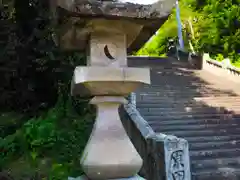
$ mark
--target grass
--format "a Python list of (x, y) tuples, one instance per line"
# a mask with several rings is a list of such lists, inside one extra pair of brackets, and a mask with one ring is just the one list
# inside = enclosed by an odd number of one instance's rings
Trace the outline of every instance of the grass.
[[(2, 138), (0, 144), (0, 148), (3, 153), (0, 153), (0, 168), (4, 171), (10, 172), (15, 180), (35, 179), (39, 180), (48, 179), (60, 180), (65, 179), (69, 176), (75, 177), (81, 175), (82, 171), (79, 162), (81, 154), (84, 149), (90, 135), (95, 117), (95, 111), (85, 103), (78, 103), (78, 107), (81, 112), (77, 112), (72, 101), (69, 97), (67, 100), (60, 99), (56, 106), (50, 109), (41, 116), (27, 120), (23, 125), (12, 131)], [(7, 124), (14, 124), (17, 120), (23, 116), (18, 114), (8, 112), (10, 113), (5, 113), (0, 116), (1, 125), (5, 128)]]

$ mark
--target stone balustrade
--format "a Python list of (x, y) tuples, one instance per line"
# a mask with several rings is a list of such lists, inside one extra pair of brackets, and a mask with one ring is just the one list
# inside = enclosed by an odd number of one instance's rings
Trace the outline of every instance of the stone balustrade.
[(203, 69), (209, 71), (214, 74), (220, 77), (223, 76), (221, 77), (227, 78), (227, 79), (235, 82), (239, 82), (240, 70), (239, 68), (234, 67), (231, 63), (229, 59), (226, 59), (221, 62), (218, 61), (213, 59), (208, 55), (210, 54), (205, 53), (203, 56)]
[(189, 152), (188, 142), (184, 139), (159, 133), (155, 133), (146, 121), (145, 121), (136, 108), (135, 93), (131, 93), (129, 100), (129, 103), (120, 109), (120, 116), (125, 129), (132, 142), (143, 160), (143, 165), (141, 170), (139, 174), (149, 180), (191, 180)]
[(227, 58), (225, 59), (221, 62), (218, 61), (213, 59), (209, 56), (210, 55), (205, 53), (203, 57), (203, 59), (207, 65), (213, 66), (218, 68), (225, 69), (225, 73), (226, 72), (233, 75), (240, 76), (240, 68), (237, 68), (233, 66), (230, 62), (230, 59)]

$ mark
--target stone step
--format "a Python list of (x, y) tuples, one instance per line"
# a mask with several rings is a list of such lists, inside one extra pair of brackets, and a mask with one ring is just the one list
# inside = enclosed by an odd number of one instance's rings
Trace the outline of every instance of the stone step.
[[(199, 131), (192, 130), (190, 129), (187, 131), (161, 131), (161, 133), (163, 133), (167, 135), (172, 135), (183, 138), (192, 137), (199, 137), (206, 136), (211, 137), (209, 136), (214, 136), (229, 135), (227, 136), (234, 135), (239, 135), (240, 129), (240, 128), (235, 128), (233, 132), (230, 128), (230, 130), (227, 130), (223, 128), (221, 129), (216, 130), (218, 131), (214, 131), (210, 129), (206, 129)], [(155, 132), (160, 132), (158, 131), (159, 129), (157, 128), (152, 126), (152, 127)]]
[(217, 112), (226, 112), (224, 113), (231, 112), (237, 114), (239, 114), (240, 112), (240, 104), (234, 104), (216, 105), (207, 105), (209, 104), (201, 105), (203, 104), (183, 103), (154, 103), (150, 104), (146, 103), (139, 104), (138, 102), (137, 106), (137, 110), (138, 108), (141, 112), (143, 109), (144, 113), (150, 111), (148, 112), (154, 111), (165, 112), (177, 112), (181, 113), (182, 112), (186, 112), (190, 113), (192, 112), (194, 113), (203, 111), (204, 109), (209, 112), (212, 111), (216, 113)]
[(221, 97), (228, 96), (236, 96), (236, 94), (231, 94), (228, 92), (220, 91), (213, 89), (209, 89), (205, 87), (196, 86), (190, 87), (185, 87), (188, 85), (182, 85), (184, 86), (180, 87), (177, 84), (173, 86), (175, 86), (178, 88), (169, 88), (162, 86), (164, 87), (158, 88), (144, 88), (140, 89), (137, 91), (135, 92), (145, 92), (153, 94), (154, 93), (162, 93), (159, 96), (166, 94), (178, 94), (187, 95), (187, 92), (190, 96), (192, 92), (192, 94), (196, 94), (196, 93), (205, 95), (209, 94), (216, 95), (221, 95)]
[(164, 102), (152, 103), (147, 102), (139, 103), (137, 101), (137, 108), (141, 110), (143, 108), (150, 108), (148, 109), (156, 108), (154, 109), (158, 108), (159, 110), (166, 109), (182, 109), (186, 110), (186, 108), (190, 108), (194, 109), (201, 108), (211, 108), (220, 109), (218, 108), (227, 109), (238, 110), (240, 108), (240, 104), (236, 104), (232, 103), (224, 106), (220, 105), (212, 105), (195, 103), (162, 103)]
[[(157, 115), (151, 116), (143, 114), (141, 115), (150, 123), (155, 126), (156, 125), (171, 125), (174, 123), (168, 123), (165, 121), (177, 121), (177, 122), (181, 121), (183, 122), (177, 125), (186, 124), (184, 125), (188, 124), (188, 122), (196, 125), (205, 124), (210, 121), (212, 121), (213, 122), (209, 124), (229, 124), (225, 121), (227, 121), (231, 123), (233, 122), (238, 123), (240, 122), (240, 118), (239, 115), (225, 114), (206, 114), (205, 116), (202, 114), (194, 115), (176, 116), (172, 115), (174, 116), (168, 115), (170, 116), (155, 116)], [(194, 121), (195, 119), (195, 123)]]
[[(222, 114), (220, 113), (224, 114), (235, 113), (234, 111), (233, 113), (234, 108), (230, 109), (228, 109), (217, 107), (206, 107), (208, 106), (202, 107), (193, 107), (189, 106), (187, 107), (165, 108), (164, 107), (160, 108), (154, 107), (150, 108), (142, 107), (144, 108), (139, 108), (141, 112), (141, 114), (149, 114), (147, 113), (156, 114), (162, 114), (160, 115), (171, 114), (175, 115), (182, 114), (196, 114), (200, 113), (211, 114), (217, 113)], [(239, 113), (240, 111), (240, 105), (239, 107)], [(236, 108), (235, 110), (237, 110)]]
[(240, 96), (228, 96), (224, 97), (217, 97), (219, 98), (211, 97), (201, 97), (200, 98), (198, 97), (193, 98), (196, 100), (207, 100), (222, 101), (223, 99), (227, 99), (233, 101), (231, 100), (236, 100), (236, 98), (240, 99)]
[[(210, 111), (225, 112), (224, 109), (225, 111), (224, 107), (209, 106), (205, 104), (197, 103), (186, 104), (183, 106), (179, 104), (179, 106), (175, 106), (171, 107), (167, 106), (165, 107), (161, 106), (159, 107), (154, 105), (160, 105), (158, 104), (151, 104), (154, 106), (147, 107), (149, 106), (144, 106), (145, 104), (143, 103), (141, 104), (137, 104), (137, 107), (142, 111), (159, 111), (163, 112), (167, 111), (168, 112), (172, 111), (179, 112), (197, 112), (204, 111), (208, 112)], [(240, 104), (235, 106), (234, 105), (236, 104), (231, 103), (230, 105), (233, 107), (239, 107), (240, 109)], [(150, 103), (149, 105), (151, 105)]]
[[(223, 97), (216, 96), (218, 97), (211, 96), (213, 97), (209, 96), (207, 98), (204, 94), (204, 97), (200, 97), (192, 96), (188, 94), (189, 95), (183, 96), (181, 93), (181, 96), (175, 96), (176, 94), (175, 95), (171, 97), (171, 96), (164, 95), (157, 97), (158, 96), (145, 96), (141, 97), (137, 96), (136, 99), (138, 99), (140, 101), (152, 101), (154, 103), (155, 100), (163, 100), (167, 101), (166, 100), (170, 101), (170, 102), (174, 100), (179, 99), (183, 101), (185, 100), (187, 103), (187, 101), (194, 102), (200, 102), (198, 103), (207, 102), (221, 103), (224, 102), (232, 102), (232, 101), (236, 102), (240, 102), (240, 96), (231, 97), (221, 96)], [(148, 98), (148, 100), (145, 99)], [(153, 98), (155, 97), (155, 99)]]
[(197, 170), (201, 170), (215, 168), (222, 168), (230, 166), (236, 166), (240, 167), (240, 157), (237, 157), (223, 158), (220, 157), (216, 159), (199, 160), (192, 161), (191, 164), (192, 169)]
[[(185, 76), (185, 78), (187, 74), (188, 76), (188, 74), (193, 72), (196, 70), (189, 70), (185, 68), (179, 68), (175, 66), (176, 67), (166, 67), (168, 68), (163, 67), (151, 68), (151, 72), (156, 75), (160, 77), (164, 75), (172, 75), (178, 77)], [(197, 76), (194, 77), (193, 75), (191, 78), (197, 78)]]
[(180, 97), (184, 97), (188, 99), (193, 99), (196, 101), (200, 101), (213, 100), (217, 101), (228, 100), (232, 100), (235, 98), (236, 98), (240, 99), (238, 95), (239, 94), (229, 94), (221, 92), (205, 90), (205, 89), (196, 88), (194, 89), (185, 89), (187, 88), (171, 90), (163, 88), (161, 89), (150, 89), (142, 91), (136, 92), (137, 94), (137, 98), (142, 99), (140, 98), (147, 97), (155, 97), (160, 98), (173, 97), (175, 96)]
[(213, 136), (215, 135), (211, 136), (205, 136), (205, 135), (198, 137), (185, 137), (186, 140), (190, 143), (205, 142), (223, 142), (227, 141), (240, 140), (240, 134), (230, 134), (229, 132), (229, 135), (225, 135)]
[[(200, 102), (205, 101), (210, 101), (208, 100), (201, 99), (203, 100), (196, 99), (195, 101), (195, 97), (201, 98), (205, 98), (207, 97), (212, 98), (219, 99), (219, 101), (228, 100), (226, 101), (231, 101), (231, 98), (227, 98), (226, 95), (228, 94), (221, 92), (215, 92), (191, 90), (191, 91), (184, 89), (183, 90), (179, 90), (172, 92), (173, 91), (163, 90), (156, 90), (155, 92), (150, 90), (146, 90), (146, 92), (151, 93), (150, 95), (137, 95), (136, 99), (141, 100), (143, 100), (147, 98), (151, 99), (151, 98), (155, 97), (158, 99), (164, 99), (169, 98), (173, 99), (175, 98), (184, 99), (184, 98), (189, 100), (192, 99), (192, 101)], [(239, 96), (235, 96), (236, 94), (232, 96), (229, 97), (235, 97), (237, 101), (238, 99), (239, 101)], [(161, 94), (159, 95), (153, 95), (154, 93), (158, 94), (156, 93), (161, 92)], [(136, 93), (138, 93), (137, 91)]]
[(195, 173), (192, 173), (192, 180), (239, 180), (240, 178), (240, 168), (238, 167), (227, 167), (223, 168), (218, 168), (206, 169), (202, 171), (199, 171)]
[[(151, 84), (145, 84), (140, 87), (146, 88), (146, 87), (155, 89), (158, 88), (162, 88), (163, 86), (171, 88), (178, 88), (178, 86), (175, 87), (171, 84), (174, 84), (178, 82), (177, 80), (181, 80), (185, 82), (179, 87), (182, 87), (187, 84), (187, 87), (195, 86), (206, 87), (213, 87), (216, 85), (222, 85), (226, 87), (226, 81), (219, 81), (219, 79), (216, 83), (216, 79), (213, 80), (207, 79), (208, 82), (205, 83), (200, 80), (203, 77), (191, 77), (191, 78), (186, 80), (186, 78), (185, 77), (181, 78), (178, 78), (181, 76), (170, 76), (172, 77), (167, 76), (163, 76), (162, 74), (157, 77), (156, 76), (157, 73), (158, 75), (158, 72), (151, 72), (151, 79), (156, 80), (158, 81), (154, 82), (151, 82)], [(165, 81), (166, 83), (167, 84), (156, 83), (160, 81), (159, 80)], [(236, 83), (232, 82), (228, 85), (232, 86), (231, 84), (234, 83), (233, 85), (237, 85)], [(172, 81), (166, 81), (166, 79), (170, 80)], [(154, 75), (155, 77), (153, 77)], [(227, 82), (229, 82), (228, 80)]]
[(147, 119), (159, 119), (159, 121), (164, 120), (180, 120), (180, 119), (184, 120), (189, 119), (202, 119), (217, 118), (227, 120), (232, 120), (234, 118), (239, 118), (239, 115), (220, 114), (190, 114), (174, 115), (171, 114), (167, 115), (157, 115), (149, 113), (150, 114), (143, 114), (141, 115)]
[[(170, 125), (170, 126), (174, 124), (173, 123), (169, 123), (166, 121), (175, 121), (180, 122), (178, 121), (183, 121), (183, 123), (176, 125), (188, 125), (188, 121), (189, 122), (190, 122), (189, 124), (196, 125), (207, 124), (203, 122), (211, 119), (215, 119), (215, 122), (209, 124), (227, 124), (229, 123), (220, 123), (222, 121), (229, 121), (233, 122), (234, 119), (236, 124), (237, 123), (239, 122), (236, 120), (240, 118), (233, 118), (230, 116), (223, 117), (212, 115), (206, 116), (202, 115), (196, 116), (188, 116), (190, 117), (184, 116), (180, 117), (176, 116), (155, 116), (150, 116), (142, 115), (143, 118), (148, 120), (146, 121), (149, 122), (152, 126), (157, 127), (157, 126)], [(194, 121), (195, 119), (195, 123)], [(218, 121), (219, 123), (217, 123)]]
[(239, 157), (240, 155), (240, 148), (231, 148), (217, 149), (213, 148), (213, 149), (204, 150), (200, 150), (190, 151), (190, 158), (192, 161), (197, 160), (202, 160), (213, 159), (221, 157), (222, 158)]
[(150, 111), (144, 111), (142, 114), (142, 115), (147, 116), (167, 117), (172, 117), (174, 118), (175, 116), (182, 117), (200, 117), (204, 116), (209, 117), (215, 116), (213, 117), (221, 117), (225, 115), (231, 115), (233, 117), (240, 117), (240, 115), (238, 113), (225, 109), (221, 111), (223, 112), (214, 111), (214, 110), (206, 112), (196, 111), (194, 112), (186, 112), (182, 111), (182, 112), (171, 110), (173, 111), (154, 111), (148, 112)]
[[(218, 129), (223, 129), (227, 131), (234, 131), (235, 128), (239, 128), (240, 130), (240, 124), (232, 123), (234, 124), (211, 124), (191, 125), (185, 124), (187, 125), (174, 125), (168, 126), (154, 125), (154, 130), (156, 130), (158, 132), (166, 132), (181, 131), (185, 131), (187, 133), (189, 131), (200, 131), (200, 132), (205, 130), (209, 130), (214, 131), (212, 130), (218, 131)], [(150, 124), (151, 126), (151, 123)]]
[[(219, 77), (213, 77), (210, 73), (203, 70), (199, 71), (193, 70), (189, 70), (185, 63), (185, 68), (179, 64), (171, 67), (170, 63), (167, 65), (153, 64), (148, 66), (151, 67), (151, 85), (144, 85), (136, 91), (137, 108), (142, 116), (148, 122), (155, 132), (160, 132), (169, 135), (174, 135), (185, 139), (189, 142), (189, 146), (192, 165), (192, 180), (240, 180), (240, 86), (230, 84), (229, 81), (222, 79), (219, 82)], [(148, 61), (143, 62), (147, 66)], [(232, 174), (236, 175), (233, 178)]]
[(189, 89), (185, 88), (177, 89), (173, 90), (164, 88), (154, 89), (151, 88), (139, 91), (136, 91), (136, 93), (141, 92), (146, 92), (149, 94), (141, 94), (143, 95), (138, 94), (138, 96), (152, 96), (161, 97), (174, 95), (178, 95), (178, 96), (194, 98), (194, 97), (205, 98), (213, 98), (222, 99), (226, 98), (231, 99), (232, 97), (236, 97), (239, 98), (238, 94), (232, 94), (220, 91), (212, 90), (206, 90), (205, 88), (201, 88), (197, 87), (198, 88), (191, 88)]
[[(143, 97), (151, 97), (153, 96), (158, 98), (171, 97), (173, 98), (175, 96), (181, 98), (185, 98), (190, 99), (190, 98), (192, 99), (196, 97), (203, 98), (207, 97), (219, 99), (232, 99), (226, 97), (228, 94), (222, 92), (218, 92), (202, 90), (194, 89), (195, 90), (182, 89), (174, 91), (160, 89), (155, 91), (150, 90), (146, 90), (144, 91), (152, 94), (146, 95), (138, 95), (138, 97), (136, 98)], [(237, 95), (235, 94), (230, 97), (235, 97), (239, 99), (239, 96), (235, 96)], [(161, 92), (161, 94), (157, 95), (153, 95), (154, 93), (158, 93)]]
[[(186, 79), (181, 79), (174, 77), (170, 78), (164, 77), (159, 77), (154, 79), (154, 82), (152, 79), (151, 84), (143, 85), (137, 90), (139, 92), (140, 89), (143, 92), (148, 92), (143, 90), (155, 90), (166, 89), (170, 90), (185, 89), (190, 89), (195, 90), (197, 89), (202, 90), (206, 90), (214, 92), (224, 92), (228, 93), (225, 95), (233, 95), (232, 91), (231, 90), (231, 84), (229, 88), (227, 88), (225, 82), (219, 82), (217, 83), (217, 87), (221, 87), (226, 89), (222, 90), (220, 90), (216, 88), (216, 86), (212, 83), (206, 83), (208, 84), (203, 83), (198, 80), (194, 81), (192, 78), (190, 81), (186, 81)], [(239, 90), (239, 87), (235, 84), (234, 90)]]
[(209, 107), (225, 107), (223, 106), (232, 107), (240, 107), (240, 102), (237, 101), (235, 102), (234, 103), (229, 101), (224, 103), (214, 104), (201, 104), (198, 102), (193, 102), (192, 100), (178, 101), (171, 101), (173, 102), (165, 101), (160, 101), (156, 99), (154, 102), (148, 100), (142, 101), (137, 101), (137, 107), (142, 108), (150, 108), (154, 107), (165, 108), (176, 107), (180, 105), (182, 107), (186, 106), (199, 107), (204, 107), (202, 106)]
[(210, 124), (230, 124), (234, 123), (237, 124), (239, 123), (240, 125), (240, 120), (239, 118), (235, 118), (231, 120), (225, 120), (217, 118), (210, 118), (204, 119), (206, 118), (200, 119), (186, 119), (174, 120), (176, 119), (169, 120), (165, 120), (163, 119), (159, 120), (159, 118), (157, 119), (148, 119), (148, 123), (152, 126), (170, 126), (175, 125), (173, 126), (184, 125), (195, 125)]
[[(235, 113), (226, 109), (222, 108), (214, 108), (207, 107), (203, 108), (198, 108), (192, 109), (188, 108), (179, 110), (177, 110), (174, 108), (167, 108), (163, 110), (155, 108), (148, 109), (144, 108), (145, 109), (141, 108), (141, 110), (140, 108), (141, 114), (148, 116), (146, 115), (155, 115), (160, 116), (173, 115), (178, 116), (187, 115), (196, 115), (205, 113), (203, 115), (216, 114), (222, 115), (231, 114), (233, 115), (237, 113)], [(240, 108), (239, 109), (240, 111)]]
[(185, 67), (189, 66), (189, 64), (185, 62), (180, 62), (175, 60), (172, 57), (170, 61), (170, 57), (166, 58), (152, 57), (134, 57), (128, 56), (128, 66), (133, 67), (143, 67), (141, 66), (150, 67), (154, 67), (154, 69), (158, 69), (159, 66), (161, 70), (162, 69), (165, 68), (169, 69), (169, 68), (171, 69), (175, 67)]
[[(141, 92), (138, 90), (145, 90), (145, 88), (154, 90), (159, 88), (160, 89), (164, 88), (162, 87), (173, 89), (173, 90), (179, 88), (177, 87), (175, 87), (171, 85), (172, 82), (164, 84), (155, 84), (153, 83), (149, 84), (145, 84), (141, 86), (142, 87), (137, 90), (137, 91)], [(197, 84), (199, 87), (206, 87), (206, 85), (201, 83), (202, 82), (191, 82), (193, 83), (189, 84), (189, 86), (180, 86), (180, 87), (187, 87), (185, 88), (192, 87), (190, 86), (196, 87)], [(172, 79), (175, 80), (175, 78)], [(145, 91), (140, 91), (143, 92)]]
[[(141, 114), (144, 115), (148, 114), (152, 112), (153, 112), (154, 115), (161, 115), (170, 114), (175, 115), (180, 114), (178, 115), (187, 114), (198, 114), (202, 113), (209, 114), (225, 114), (229, 115), (231, 114), (236, 116), (237, 118), (240, 113), (240, 105), (238, 106), (223, 106), (225, 107), (218, 106), (214, 107), (210, 106), (204, 106), (204, 107), (196, 105), (197, 106), (189, 105), (182, 106), (179, 104), (180, 105), (175, 105), (177, 104), (171, 106), (167, 104), (168, 105), (167, 107), (163, 107), (163, 104), (162, 106), (158, 108), (156, 103), (152, 106), (148, 106), (148, 107), (141, 105), (137, 105), (138, 112), (139, 111), (141, 111)], [(203, 110), (206, 109), (205, 111)]]
[[(180, 89), (175, 89), (173, 90), (165, 88), (153, 89), (152, 88), (139, 91), (140, 92), (148, 92), (145, 94), (139, 94), (136, 96), (140, 97), (149, 96), (162, 97), (167, 96), (172, 97), (170, 96), (176, 95), (184, 97), (192, 97), (193, 95), (196, 97), (205, 98), (209, 97), (209, 98), (213, 97), (214, 98), (219, 97), (216, 99), (221, 99), (225, 98), (232, 99), (230, 98), (235, 97), (239, 98), (239, 96), (227, 94), (222, 92), (210, 91), (205, 90), (198, 87), (199, 88), (194, 88), (188, 89), (184, 88)], [(137, 90), (136, 92), (138, 93)]]
[[(195, 96), (195, 94), (191, 95), (193, 96), (189, 95), (184, 96), (181, 94), (173, 94), (173, 95), (155, 96), (146, 96), (136, 97), (136, 101), (138, 102), (145, 101), (150, 101), (167, 102), (173, 102), (177, 101), (186, 102), (206, 103), (216, 104), (220, 103), (219, 104), (231, 102), (233, 101), (232, 99), (228, 99), (228, 98), (223, 99), (216, 101), (218, 100), (193, 100), (195, 99), (191, 98)], [(240, 102), (240, 98), (239, 97), (235, 97), (235, 101), (238, 102)], [(216, 99), (219, 98), (219, 95), (216, 95), (215, 97)], [(206, 94), (203, 95), (206, 96)]]
[[(234, 94), (224, 94), (223, 92), (219, 91), (206, 90), (205, 88), (200, 88), (200, 87), (192, 89), (188, 89), (190, 90), (187, 92), (182, 91), (176, 88), (172, 89), (164, 88), (166, 87), (156, 88), (151, 88), (153, 87), (146, 89), (138, 89), (136, 92), (138, 97), (139, 96), (157, 96), (162, 97), (166, 95), (167, 94), (171, 95), (172, 94), (178, 94), (187, 96), (189, 92), (197, 93), (202, 94), (200, 93), (205, 93), (204, 96), (207, 92), (211, 93), (214, 98), (216, 97), (213, 95), (222, 95), (218, 97), (218, 99), (225, 98), (232, 99), (230, 98), (238, 97), (238, 98), (240, 97)], [(204, 97), (199, 97), (202, 99), (207, 99), (208, 97), (202, 96)], [(196, 96), (196, 99), (200, 98)], [(210, 96), (209, 96), (210, 99), (212, 97)], [(184, 88), (185, 90), (187, 89), (185, 88)]]
[[(152, 72), (151, 75), (151, 83), (142, 85), (141, 87), (146, 88), (152, 87), (153, 88), (162, 88), (163, 86), (174, 89), (172, 88), (184, 87), (184, 85), (187, 85), (186, 88), (191, 87), (198, 87), (196, 86), (205, 87), (210, 87), (215, 85), (210, 83), (205, 83), (201, 82), (199, 77), (193, 77), (187, 80), (186, 79), (184, 76), (176, 76), (169, 71), (164, 71), (160, 70), (159, 72)], [(221, 85), (225, 85), (224, 82), (219, 82), (216, 84)], [(173, 86), (177, 84), (180, 86)], [(153, 77), (154, 76), (156, 77)]]
[[(175, 76), (171, 74), (165, 74), (161, 72), (158, 72), (162, 74), (160, 76), (156, 76), (157, 73), (151, 73), (151, 76), (155, 76), (156, 77), (151, 77), (151, 84), (147, 84), (140, 87), (147, 88), (158, 88), (167, 87), (173, 89), (175, 89), (183, 87), (187, 88), (192, 87), (198, 87), (209, 88), (209, 90), (213, 89), (215, 85), (225, 87), (226, 89), (226, 82), (222, 81), (223, 82), (219, 81), (215, 83), (211, 82), (209, 82), (203, 83), (200, 79), (200, 77), (195, 77), (185, 80), (187, 79), (183, 76)], [(235, 86), (238, 90), (238, 87), (234, 85), (237, 85), (235, 84), (231, 85), (230, 83), (230, 86)], [(177, 85), (179, 86), (176, 86)], [(216, 88), (215, 89), (216, 91)]]
[(240, 148), (240, 140), (231, 140), (233, 141), (217, 142), (200, 142), (190, 143), (189, 146), (190, 150), (203, 150), (216, 148), (216, 149), (233, 148)]
[(207, 169), (221, 168), (225, 168), (231, 166), (240, 167), (240, 157), (236, 157), (224, 158), (218, 157), (220, 158), (214, 159), (200, 160), (196, 160), (191, 162), (191, 169), (195, 171), (199, 171)]

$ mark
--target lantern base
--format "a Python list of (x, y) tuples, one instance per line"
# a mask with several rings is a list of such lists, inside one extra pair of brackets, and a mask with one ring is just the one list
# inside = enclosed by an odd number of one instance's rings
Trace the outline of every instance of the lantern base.
[[(145, 179), (137, 175), (136, 176), (127, 178), (112, 179), (107, 179), (110, 180), (145, 180)], [(84, 175), (76, 178), (69, 177), (68, 180), (90, 180), (85, 176)]]

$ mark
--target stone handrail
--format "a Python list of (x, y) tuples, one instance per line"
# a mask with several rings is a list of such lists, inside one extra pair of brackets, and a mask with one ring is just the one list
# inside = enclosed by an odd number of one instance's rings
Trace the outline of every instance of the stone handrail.
[(124, 126), (131, 140), (138, 152), (141, 156), (143, 160), (143, 166), (139, 174), (144, 177), (148, 180), (184, 180), (191, 180), (190, 165), (188, 145), (188, 142), (184, 139), (159, 133), (155, 133), (148, 123), (145, 121), (136, 108), (136, 100), (135, 93), (132, 93), (129, 98), (129, 103), (120, 109), (120, 115)]
[[(224, 69), (229, 73), (233, 75), (235, 75), (240, 76), (240, 68), (237, 68), (233, 66), (233, 65), (228, 62), (229, 60), (230, 59), (225, 59), (221, 62), (218, 61), (213, 59), (209, 56), (210, 55), (205, 53), (203, 56), (203, 60), (209, 65), (223, 69)], [(223, 63), (226, 62), (227, 62), (227, 64)]]

